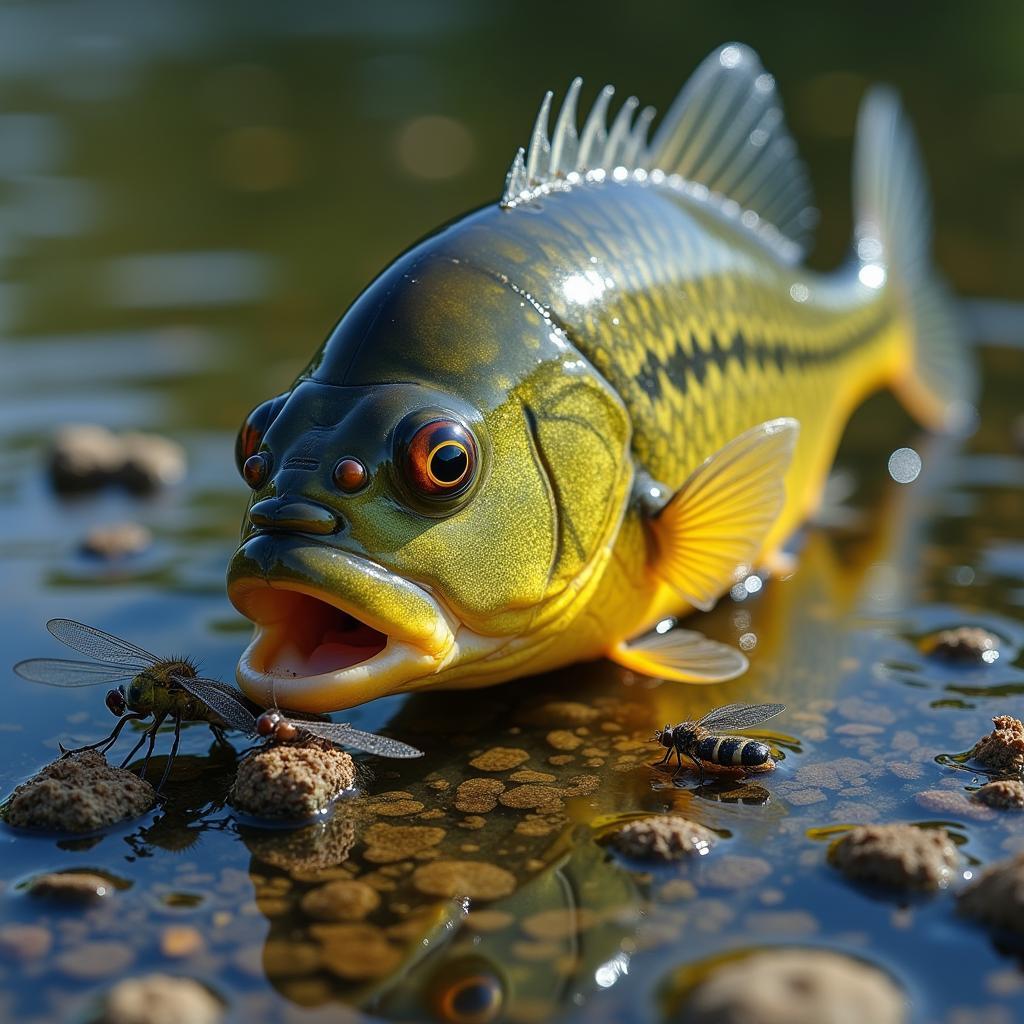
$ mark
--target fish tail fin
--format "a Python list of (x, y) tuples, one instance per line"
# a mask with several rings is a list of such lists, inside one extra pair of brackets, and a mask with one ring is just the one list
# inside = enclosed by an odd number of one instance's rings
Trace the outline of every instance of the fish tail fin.
[(885, 283), (898, 295), (909, 354), (892, 386), (909, 412), (925, 426), (940, 431), (960, 432), (972, 422), (978, 384), (976, 369), (950, 291), (931, 261), (931, 203), (926, 177), (916, 140), (896, 93), (881, 86), (870, 91), (863, 102), (858, 119), (854, 164), (855, 249), (861, 281), (873, 288)]

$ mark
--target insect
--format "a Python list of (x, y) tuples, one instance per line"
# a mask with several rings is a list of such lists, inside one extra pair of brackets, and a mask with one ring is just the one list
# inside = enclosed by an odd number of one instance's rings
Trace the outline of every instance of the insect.
[(786, 710), (783, 704), (756, 704), (734, 703), (713, 709), (697, 721), (685, 721), (674, 726), (667, 724), (655, 733), (654, 739), (667, 749), (665, 755), (657, 764), (666, 764), (674, 752), (678, 765), (677, 772), (683, 768), (682, 757), (686, 756), (699, 767), (701, 785), (704, 780), (706, 764), (727, 768), (742, 767), (755, 769), (768, 767), (771, 762), (771, 751), (768, 745), (760, 741), (727, 734), (732, 730), (747, 728), (767, 721)]
[(46, 628), (56, 639), (91, 659), (87, 661), (42, 658), (20, 661), (13, 670), (27, 680), (59, 687), (75, 687), (117, 684), (106, 693), (105, 706), (119, 719), (111, 733), (103, 739), (68, 752), (97, 749), (104, 754), (113, 746), (127, 722), (154, 718), (120, 766), (127, 765), (143, 745), (148, 744), (140, 776), (145, 777), (159, 730), (169, 717), (175, 726), (171, 750), (157, 790), (162, 788), (168, 777), (179, 747), (182, 722), (207, 721), (219, 742), (224, 742), (223, 727), (231, 724), (216, 710), (232, 704), (247, 711), (245, 698), (226, 683), (198, 676), (195, 664), (187, 658), (160, 658), (125, 640), (88, 625), (69, 619), (57, 618), (46, 622)]

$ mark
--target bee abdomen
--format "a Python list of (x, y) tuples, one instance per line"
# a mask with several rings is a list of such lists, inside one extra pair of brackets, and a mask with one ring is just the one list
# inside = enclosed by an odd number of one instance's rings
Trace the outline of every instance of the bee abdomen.
[(770, 758), (770, 747), (759, 741), (735, 737), (722, 737), (708, 736), (699, 742), (697, 754), (701, 760), (724, 766), (740, 766), (755, 767), (765, 764)]

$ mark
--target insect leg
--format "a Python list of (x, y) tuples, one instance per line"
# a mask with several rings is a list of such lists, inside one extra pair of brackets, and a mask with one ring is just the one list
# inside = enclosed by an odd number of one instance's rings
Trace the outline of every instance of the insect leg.
[(159, 784), (155, 790), (159, 793), (168, 779), (175, 758), (178, 750), (181, 736), (181, 715), (176, 715), (174, 719), (175, 725), (175, 731), (172, 746), (168, 756), (165, 768)]
[(670, 747), (665, 754), (659, 761), (655, 762), (655, 766), (665, 764), (670, 758), (674, 750)]
[(218, 744), (222, 746), (230, 746), (223, 728), (220, 726), (213, 723), (209, 723), (209, 726), (214, 735), (215, 741)]
[(136, 713), (131, 713), (124, 716), (119, 720), (111, 734), (99, 749), (101, 753), (105, 754), (116, 742), (125, 724), (129, 721), (142, 719), (146, 717), (145, 715)]
[(146, 741), (149, 735), (150, 730), (146, 729), (142, 734), (137, 742), (121, 763), (120, 767), (125, 768)]
[(147, 731), (148, 741), (147, 749), (142, 769), (140, 773), (139, 777), (144, 780), (148, 773), (148, 768), (154, 748), (159, 729), (168, 714), (162, 713), (155, 721), (152, 727)]

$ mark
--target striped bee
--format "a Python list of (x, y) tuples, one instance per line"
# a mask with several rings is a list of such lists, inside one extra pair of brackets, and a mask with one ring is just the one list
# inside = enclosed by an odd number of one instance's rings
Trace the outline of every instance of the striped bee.
[(734, 703), (711, 710), (698, 721), (685, 721), (674, 726), (668, 725), (655, 733), (654, 740), (666, 748), (665, 756), (656, 764), (666, 764), (675, 752), (678, 766), (677, 772), (683, 768), (682, 758), (685, 754), (700, 769), (700, 782), (704, 781), (706, 764), (729, 768), (766, 768), (774, 766), (769, 746), (761, 741), (725, 734), (728, 730), (743, 729), (766, 721), (786, 710), (783, 704), (756, 704)]

